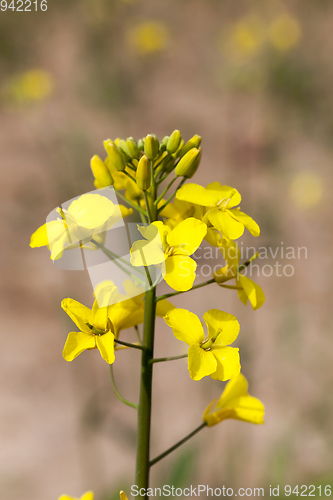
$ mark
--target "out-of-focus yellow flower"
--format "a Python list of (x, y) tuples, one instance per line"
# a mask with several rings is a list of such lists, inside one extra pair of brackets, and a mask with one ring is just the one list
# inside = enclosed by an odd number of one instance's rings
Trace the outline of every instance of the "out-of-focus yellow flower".
[[(119, 293), (117, 288), (112, 281), (108, 280), (103, 281), (95, 288), (94, 293), (99, 307), (108, 307), (108, 316), (112, 322), (115, 338), (118, 338), (121, 331), (143, 323), (144, 319), (144, 296), (145, 290), (141, 287), (136, 285), (129, 279), (122, 284), (126, 294)], [(156, 315), (162, 317), (174, 307), (168, 300), (160, 300), (156, 306)]]
[(322, 178), (317, 173), (311, 172), (303, 172), (296, 175), (293, 180), (290, 186), (290, 196), (295, 205), (300, 208), (306, 210), (313, 208), (319, 205), (323, 198), (323, 190), (324, 192), (323, 182)]
[(141, 54), (152, 54), (164, 50), (167, 46), (169, 39), (169, 33), (165, 24), (157, 21), (149, 21), (133, 27), (128, 31), (127, 36), (128, 42), (135, 51)]
[(258, 309), (265, 303), (265, 296), (261, 287), (248, 277), (241, 274), (238, 270), (240, 254), (238, 246), (236, 242), (223, 238), (219, 243), (219, 247), (224, 258), (227, 264), (226, 266), (216, 270), (213, 274), (215, 280), (218, 284), (222, 284), (233, 276), (235, 279), (235, 283), (237, 287), (237, 293), (239, 298), (245, 306), (249, 300), (253, 309), (254, 310)]
[(125, 493), (123, 493), (125, 492), (121, 490), (120, 493), (120, 500), (128, 500), (128, 499)]
[(168, 326), (172, 327), (175, 337), (189, 345), (188, 356), (188, 366), (190, 377), (194, 380), (200, 380), (206, 376), (210, 376), (214, 379), (225, 381), (236, 376), (240, 372), (239, 349), (230, 347), (229, 344), (233, 343), (237, 337), (239, 332), (240, 326), (236, 318), (232, 315), (216, 309), (212, 309), (206, 312), (203, 317), (208, 330), (208, 336), (206, 339), (202, 324), (196, 315), (184, 309), (175, 308), (167, 313), (164, 318)]
[(223, 53), (228, 56), (240, 58), (247, 58), (255, 56), (263, 45), (266, 39), (266, 30), (264, 22), (259, 16), (253, 15), (245, 17), (233, 25), (231, 26), (228, 37), (226, 39), (223, 33), (221, 45)]
[(62, 301), (61, 306), (80, 330), (79, 332), (69, 332), (63, 351), (63, 356), (66, 361), (71, 361), (84, 351), (98, 348), (102, 357), (108, 364), (112, 364), (115, 358), (114, 351), (114, 339), (113, 326), (108, 317), (108, 307), (99, 308), (96, 299), (91, 310), (82, 304), (70, 298), (67, 298)]
[[(92, 491), (88, 491), (81, 496), (80, 499), (75, 497), (70, 497), (66, 495), (61, 495), (63, 496), (59, 497), (59, 500), (94, 500), (94, 494)], [(122, 498), (121, 500), (123, 500)]]
[(192, 286), (195, 279), (197, 264), (190, 256), (197, 250), (206, 234), (207, 230), (207, 225), (197, 219), (190, 217), (179, 224), (176, 228), (171, 231), (169, 227), (159, 221), (153, 223), (147, 227), (137, 227), (146, 240), (141, 240), (135, 241), (131, 249), (131, 262), (133, 266), (140, 266), (159, 265), (163, 264), (162, 271), (164, 279), (174, 290), (181, 291), (189, 290)]
[(235, 207), (241, 202), (241, 195), (236, 189), (228, 186), (223, 186), (218, 182), (213, 183), (209, 184), (205, 187), (195, 184), (186, 184), (180, 188), (176, 195), (176, 199), (206, 207), (206, 211), (202, 220), (209, 225), (209, 223), (226, 237), (233, 240), (239, 238), (244, 231), (245, 226), (254, 237), (260, 235), (260, 229), (258, 225), (252, 218)]
[(293, 17), (288, 14), (283, 14), (275, 19), (271, 25), (269, 29), (269, 37), (271, 41), (275, 48), (281, 51), (288, 51), (294, 48), (299, 43), (301, 36), (302, 32), (300, 24), (297, 19)]
[[(223, 420), (230, 418), (256, 424), (264, 424), (264, 405), (257, 399), (248, 394), (248, 383), (245, 377), (241, 374), (240, 374), (229, 381), (224, 390), (219, 400), (212, 401), (205, 411), (203, 417), (204, 422), (209, 426), (212, 426), (217, 424)], [(214, 412), (210, 411), (215, 404)]]
[(34, 69), (15, 77), (4, 86), (4, 94), (9, 97), (7, 98), (17, 104), (28, 104), (32, 102), (45, 100), (52, 94), (55, 84), (52, 74), (44, 70), (38, 69)]

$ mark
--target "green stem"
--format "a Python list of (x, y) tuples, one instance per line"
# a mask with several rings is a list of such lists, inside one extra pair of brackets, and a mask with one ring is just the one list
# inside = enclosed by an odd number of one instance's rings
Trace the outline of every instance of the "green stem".
[(125, 170), (122, 172), (125, 173), (136, 185), (136, 179), (130, 174)]
[(191, 438), (207, 425), (204, 421), (198, 428), (197, 428), (184, 438), (167, 450), (158, 456), (150, 462), (150, 466), (152, 466), (175, 450)]
[[(150, 435), (151, 419), (152, 380), (153, 374), (151, 360), (153, 359), (154, 339), (155, 315), (156, 312), (155, 287), (145, 292), (145, 302), (144, 325), (143, 344), (146, 348), (142, 353), (141, 373), (140, 396), (138, 414), (137, 449), (136, 472), (136, 484), (139, 489), (144, 488), (146, 491), (149, 486)], [(141, 498), (148, 500), (148, 495), (142, 495)]]
[(125, 404), (133, 408), (138, 409), (138, 405), (130, 402), (121, 396), (116, 387), (114, 378), (113, 369), (112, 365), (110, 365), (110, 374), (112, 386), (115, 394), (117, 398)]
[(187, 352), (186, 354), (176, 356), (172, 357), (159, 358), (155, 358), (150, 361), (151, 364), (161, 362), (176, 360), (185, 358), (189, 357), (188, 356)]
[(138, 211), (144, 215), (145, 216), (147, 216), (147, 212), (141, 208), (138, 204), (136, 204), (127, 198), (121, 193), (118, 190), (114, 189), (114, 190), (118, 196), (122, 199), (134, 209)]
[(185, 293), (192, 290), (200, 288), (213, 283), (216, 283), (214, 279), (212, 279), (203, 283), (193, 286), (190, 290), (182, 291), (175, 292), (156, 297), (156, 302), (165, 299), (181, 294)]
[(159, 208), (158, 213), (161, 213), (164, 208), (171, 202), (174, 197), (176, 193), (182, 186), (186, 181), (187, 179), (188, 178), (184, 177), (178, 186), (173, 194), (167, 199), (163, 205)]
[(114, 339), (114, 342), (118, 344), (126, 346), (132, 348), (143, 350), (145, 350), (145, 347), (141, 345), (129, 343), (124, 341), (120, 341), (119, 339)]
[(163, 197), (173, 184), (176, 181), (178, 177), (176, 175), (167, 186), (156, 200), (155, 203), (155, 205), (159, 205), (158, 204), (163, 198)]
[(150, 224), (153, 222), (151, 212), (148, 198), (147, 193), (146, 191), (143, 191), (144, 197), (145, 202), (148, 215), (148, 220)]
[[(132, 269), (134, 269), (133, 268), (132, 264), (127, 261), (123, 258), (119, 256), (107, 248), (102, 244), (93, 239), (91, 239), (91, 242), (101, 249), (104, 253), (114, 261), (115, 260), (119, 261), (126, 265)], [(138, 271), (139, 273), (144, 275), (146, 273), (140, 269), (138, 269)]]

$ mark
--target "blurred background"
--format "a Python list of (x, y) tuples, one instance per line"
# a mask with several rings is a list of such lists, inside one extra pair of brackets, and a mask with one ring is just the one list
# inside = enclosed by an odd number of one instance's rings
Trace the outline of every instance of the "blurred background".
[[(235, 315), (242, 325), (236, 344), (240, 348), (243, 372), (250, 382), (250, 393), (265, 402), (266, 412), (264, 427), (229, 420), (204, 431), (152, 469), (152, 486), (200, 484), (238, 488), (332, 483), (333, 448), (332, 349), (332, 235), (333, 87), (332, 38), (333, 6), (329, 0), (254, 1), (238, 0), (71, 0), (49, 0), (47, 12), (14, 12), (9, 9), (0, 13), (1, 210), (2, 214), (1, 329), (0, 490), (4, 500), (54, 500), (64, 493), (79, 498), (85, 490), (95, 490), (96, 500), (111, 500), (133, 484), (135, 463), (136, 411), (121, 404), (112, 393), (108, 367), (95, 350), (84, 353), (71, 364), (62, 359), (62, 347), (73, 324), (59, 306), (63, 297), (71, 297), (91, 307), (93, 290), (86, 272), (60, 270), (51, 263), (47, 249), (29, 249), (29, 238), (57, 205), (94, 188), (89, 162), (94, 153), (103, 156), (103, 139), (156, 133), (161, 139), (178, 127), (186, 141), (196, 133), (203, 137), (203, 161), (193, 181), (205, 185), (213, 180), (236, 187), (243, 196), (242, 209), (258, 222), (263, 232), (257, 239), (245, 234), (244, 244), (275, 249), (306, 247), (299, 259), (274, 258), (259, 261), (260, 265), (293, 265), (293, 276), (260, 275), (256, 280), (263, 288), (268, 300), (258, 312), (240, 303), (235, 292), (212, 286), (183, 295), (172, 302), (201, 316), (208, 308), (219, 308)], [(152, 456), (159, 454), (201, 423), (201, 415), (209, 402), (220, 395), (225, 384), (208, 379), (196, 383), (189, 378), (185, 359), (155, 366), (152, 441)], [(119, 351), (114, 371), (120, 391), (129, 399), (137, 401), (139, 381), (139, 353)], [(156, 356), (185, 353), (185, 346), (176, 340), (162, 319), (157, 320)], [(130, 330), (122, 338), (132, 339)], [(170, 291), (164, 283), (160, 291)]]

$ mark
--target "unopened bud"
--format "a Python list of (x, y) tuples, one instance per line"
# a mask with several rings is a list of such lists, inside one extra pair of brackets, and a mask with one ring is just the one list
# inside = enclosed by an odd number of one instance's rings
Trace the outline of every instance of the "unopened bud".
[(200, 153), (199, 149), (195, 148), (193, 148), (185, 154), (179, 161), (176, 167), (175, 172), (176, 176), (178, 176), (187, 177), (189, 172), (191, 172), (192, 168), (196, 161), (198, 156)]
[(199, 148), (198, 147), (199, 153), (191, 168), (189, 170), (186, 175), (187, 178), (189, 178), (193, 177), (199, 166), (201, 160), (202, 154), (202, 148), (200, 147)]
[(144, 150), (146, 155), (149, 160), (154, 160), (156, 157), (159, 151), (159, 142), (156, 136), (151, 134), (150, 134), (146, 136), (144, 146)]
[(151, 175), (150, 167), (150, 163), (147, 157), (146, 156), (142, 156), (138, 164), (136, 175), (136, 179), (138, 187), (143, 191), (145, 191), (150, 187)]
[(120, 152), (123, 156), (125, 163), (131, 159), (131, 157), (128, 150), (126, 141), (118, 138), (114, 141)]
[(138, 159), (140, 154), (140, 152), (136, 142), (132, 137), (129, 137), (126, 142), (127, 149), (129, 156), (133, 159)]
[(161, 142), (160, 145), (160, 149), (161, 151), (165, 151), (167, 147), (168, 139), (169, 141), (169, 136), (165, 136)]
[(95, 178), (95, 185), (98, 189), (106, 187), (113, 185), (113, 179), (107, 167), (102, 160), (98, 155), (94, 155), (91, 159), (90, 163), (93, 174)]
[(197, 148), (200, 146), (202, 137), (196, 134), (187, 142), (185, 143), (179, 153), (179, 156), (182, 157), (191, 149), (193, 148)]
[(125, 168), (126, 164), (124, 160), (123, 156), (116, 145), (110, 139), (106, 141), (104, 141), (104, 146), (108, 155), (111, 164), (115, 169), (119, 171), (123, 171)]
[(178, 149), (181, 141), (182, 140), (181, 135), (179, 130), (174, 130), (170, 136), (167, 145), (167, 151), (171, 154), (175, 153)]
[(143, 151), (144, 149), (144, 141), (141, 139), (139, 139), (137, 143), (137, 144), (139, 151)]

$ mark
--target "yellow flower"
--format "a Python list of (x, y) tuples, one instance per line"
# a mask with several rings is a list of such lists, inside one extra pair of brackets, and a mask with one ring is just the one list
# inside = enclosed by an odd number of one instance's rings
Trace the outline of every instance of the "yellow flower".
[(223, 256), (226, 261), (227, 265), (215, 271), (213, 274), (215, 280), (218, 284), (222, 284), (226, 281), (230, 279), (230, 277), (234, 277), (236, 286), (238, 287), (237, 292), (239, 299), (246, 305), (249, 299), (253, 310), (259, 309), (265, 302), (265, 296), (261, 287), (248, 277), (241, 274), (238, 270), (240, 254), (238, 246), (236, 242), (225, 238), (220, 241), (219, 247)]
[(148, 21), (132, 28), (128, 32), (127, 36), (129, 44), (138, 52), (142, 54), (151, 54), (165, 49), (168, 43), (169, 37), (168, 29), (163, 23), (155, 21)]
[[(240, 372), (240, 374), (228, 382), (219, 400), (213, 400), (204, 412), (203, 421), (209, 426), (215, 425), (223, 420), (228, 418), (235, 419), (256, 424), (264, 424), (264, 405), (257, 399), (248, 394), (248, 383), (245, 377)], [(211, 408), (215, 405), (214, 411), (211, 414)]]
[(128, 499), (125, 493), (123, 493), (125, 492), (121, 490), (120, 493), (120, 500), (128, 500)]
[(271, 41), (275, 48), (283, 52), (290, 50), (298, 44), (301, 37), (301, 27), (297, 19), (287, 14), (283, 14), (276, 19), (272, 24), (269, 31), (269, 34)]
[[(125, 190), (125, 196), (132, 201), (135, 201), (143, 199), (143, 194), (142, 190), (138, 187), (137, 183), (128, 177), (125, 173), (121, 171), (117, 171), (110, 161), (108, 157), (107, 157), (104, 162), (110, 172), (114, 182), (113, 185), (116, 190)], [(124, 169), (129, 173), (136, 179), (136, 172), (128, 167)], [(100, 187), (97, 178), (95, 182), (95, 187)]]
[(309, 171), (307, 172), (302, 172), (297, 174), (293, 179), (289, 189), (290, 196), (294, 204), (299, 208), (304, 210), (308, 210), (318, 206), (323, 200), (324, 185), (322, 177), (318, 174), (314, 172)]
[[(60, 498), (59, 496), (59, 500), (94, 500), (94, 494), (92, 491), (88, 491), (80, 497), (80, 499), (72, 497), (66, 496), (68, 495), (62, 495)], [(124, 500), (122, 497), (121, 500)]]
[(146, 240), (139, 240), (134, 243), (131, 250), (131, 262), (133, 266), (137, 266), (162, 265), (162, 273), (165, 280), (172, 288), (178, 291), (185, 291), (191, 288), (195, 279), (196, 263), (190, 256), (197, 250), (206, 234), (207, 230), (206, 224), (194, 218), (188, 218), (180, 223), (176, 228), (171, 231), (169, 227), (159, 221), (153, 223), (147, 227), (137, 227)]
[(91, 310), (80, 303), (70, 298), (62, 300), (61, 306), (80, 330), (80, 332), (69, 332), (63, 351), (63, 356), (66, 361), (71, 361), (85, 350), (98, 348), (102, 357), (107, 363), (112, 364), (115, 358), (114, 351), (114, 335), (112, 331), (113, 326), (108, 317), (108, 307), (99, 308), (96, 299)]
[(225, 40), (225, 30), (222, 35), (222, 50), (227, 56), (239, 58), (247, 58), (252, 57), (258, 53), (264, 44), (266, 37), (265, 23), (261, 18), (255, 15), (251, 15), (245, 17), (233, 25), (230, 30), (228, 38)]
[[(144, 319), (144, 289), (136, 285), (128, 278), (123, 284), (126, 294), (119, 293), (117, 288), (112, 281), (107, 280), (101, 283), (95, 288), (94, 293), (99, 307), (108, 307), (108, 316), (112, 323), (115, 337), (118, 338), (120, 331), (130, 328), (143, 323)], [(167, 300), (160, 300), (156, 306), (156, 314), (163, 317), (168, 311), (175, 307)]]
[[(51, 259), (56, 260), (62, 257), (64, 250), (74, 248), (77, 246), (88, 244), (92, 237), (100, 240), (101, 234), (105, 236), (104, 232), (121, 219), (132, 213), (132, 210), (120, 205), (115, 205), (107, 198), (98, 194), (87, 193), (72, 202), (67, 209), (60, 208), (56, 209), (60, 216), (57, 220), (49, 221), (36, 230), (31, 237), (30, 245), (32, 248), (46, 246), (51, 250)], [(88, 248), (96, 247), (93, 245), (88, 245)]]
[(229, 344), (233, 343), (237, 337), (239, 332), (240, 326), (236, 318), (232, 315), (216, 309), (212, 309), (206, 312), (203, 317), (208, 330), (208, 337), (205, 338), (203, 327), (198, 317), (194, 314), (184, 309), (173, 309), (166, 314), (164, 318), (168, 326), (172, 327), (175, 337), (189, 345), (188, 356), (188, 367), (190, 375), (193, 380), (199, 380), (208, 375), (215, 379), (224, 381), (236, 376), (240, 371), (239, 349), (230, 347)]
[(176, 197), (179, 200), (185, 201), (206, 207), (206, 212), (203, 219), (204, 222), (208, 222), (226, 237), (233, 240), (239, 238), (244, 233), (244, 226), (248, 229), (253, 236), (258, 236), (260, 233), (260, 228), (252, 218), (235, 207), (241, 202), (241, 196), (237, 190), (228, 186), (222, 186), (218, 181), (210, 184), (205, 188), (196, 184), (186, 184), (177, 192)]
[(4, 92), (10, 100), (18, 104), (29, 104), (33, 102), (46, 100), (52, 93), (54, 88), (54, 77), (48, 72), (41, 69), (34, 69), (17, 76), (4, 87)]

